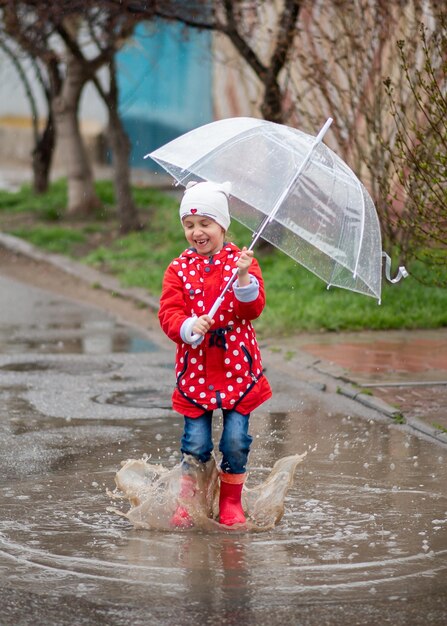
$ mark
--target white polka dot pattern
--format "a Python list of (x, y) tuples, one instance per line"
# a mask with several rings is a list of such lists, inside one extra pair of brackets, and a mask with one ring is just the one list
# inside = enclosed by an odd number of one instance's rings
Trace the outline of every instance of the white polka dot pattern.
[[(262, 375), (262, 364), (254, 330), (250, 318), (259, 316), (263, 305), (253, 313), (255, 305), (238, 302), (231, 287), (227, 293), (221, 306), (215, 316), (215, 323), (211, 330), (226, 329), (223, 336), (227, 348), (209, 345), (211, 334), (206, 335), (205, 342), (194, 347), (184, 343), (177, 344), (176, 373), (178, 389), (174, 394), (174, 408), (187, 414), (188, 400), (192, 402), (205, 410), (218, 407), (229, 408), (242, 401), (248, 394), (257, 394), (258, 380)], [(233, 244), (229, 244), (211, 259), (203, 258), (190, 248), (178, 259), (172, 261), (172, 273), (176, 275), (178, 296), (175, 303), (184, 308), (182, 320), (195, 314), (199, 316), (207, 312), (232, 274), (238, 250)]]

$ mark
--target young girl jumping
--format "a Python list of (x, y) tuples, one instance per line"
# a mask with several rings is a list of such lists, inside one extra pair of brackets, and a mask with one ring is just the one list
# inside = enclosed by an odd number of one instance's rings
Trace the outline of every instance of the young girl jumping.
[[(184, 416), (184, 430), (181, 442), (181, 452), (205, 464), (210, 458), (213, 450), (212, 431), (212, 418), (214, 409), (221, 409), (223, 416), (223, 428), (219, 446), (222, 457), (220, 474), (219, 522), (229, 526), (246, 522), (241, 503), (241, 495), (252, 437), (248, 433), (250, 413), (271, 396), (270, 386), (263, 372), (259, 348), (251, 321), (260, 315), (266, 303), (261, 270), (251, 251), (224, 241), (230, 222), (228, 203), (229, 185), (204, 182), (188, 185), (180, 205), (180, 220), (190, 247), (170, 263), (165, 273), (160, 303), (159, 318), (162, 329), (177, 345), (175, 370), (176, 386), (173, 395), (173, 408)], [(188, 472), (187, 462), (183, 461), (180, 494), (182, 502), (193, 496), (196, 488), (195, 480)], [(207, 314), (230, 278), (235, 267), (239, 269), (237, 279), (226, 293), (222, 304), (212, 320)], [(176, 527), (190, 527), (193, 523), (186, 507), (179, 504), (170, 523)]]

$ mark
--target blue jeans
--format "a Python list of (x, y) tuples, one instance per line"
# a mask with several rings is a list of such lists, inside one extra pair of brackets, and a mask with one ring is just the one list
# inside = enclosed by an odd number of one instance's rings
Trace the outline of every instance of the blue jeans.
[[(223, 429), (219, 445), (219, 449), (222, 454), (221, 468), (224, 473), (241, 474), (245, 473), (252, 438), (248, 433), (249, 420), (250, 414), (243, 415), (234, 410), (223, 410)], [(210, 458), (213, 450), (212, 431), (212, 421), (213, 411), (208, 411), (197, 418), (184, 417), (184, 431), (181, 443), (181, 452), (192, 456), (201, 462), (206, 463)]]

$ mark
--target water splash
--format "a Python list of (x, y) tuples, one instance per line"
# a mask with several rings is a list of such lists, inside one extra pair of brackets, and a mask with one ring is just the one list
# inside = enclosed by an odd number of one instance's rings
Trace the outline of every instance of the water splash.
[[(275, 463), (266, 480), (252, 487), (245, 485), (242, 494), (242, 504), (247, 517), (247, 524), (228, 527), (217, 522), (219, 493), (218, 467), (214, 457), (206, 464), (199, 463), (193, 458), (188, 456), (186, 460), (198, 485), (198, 489), (192, 498), (181, 503), (187, 508), (194, 523), (194, 529), (207, 530), (236, 530), (263, 531), (273, 528), (281, 519), (284, 513), (284, 500), (289, 489), (292, 485), (296, 467), (306, 457), (306, 452), (301, 455), (296, 454), (282, 458)], [(150, 464), (147, 459), (130, 459), (125, 462), (115, 476), (116, 490), (110, 495), (117, 499), (127, 499), (132, 507), (126, 512), (114, 511), (124, 516), (137, 528), (164, 530), (173, 530), (170, 521), (179, 501), (179, 492), (181, 472), (181, 463), (169, 470), (161, 465)]]

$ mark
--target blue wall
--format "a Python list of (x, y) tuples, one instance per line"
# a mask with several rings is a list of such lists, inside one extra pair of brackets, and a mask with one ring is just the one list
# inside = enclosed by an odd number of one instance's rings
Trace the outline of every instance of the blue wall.
[(152, 159), (142, 160), (145, 154), (185, 132), (213, 120), (212, 93), (211, 33), (184, 28), (180, 24), (157, 21), (138, 25), (134, 37), (117, 56), (120, 94), (120, 111), (132, 144), (131, 167), (158, 169)]

